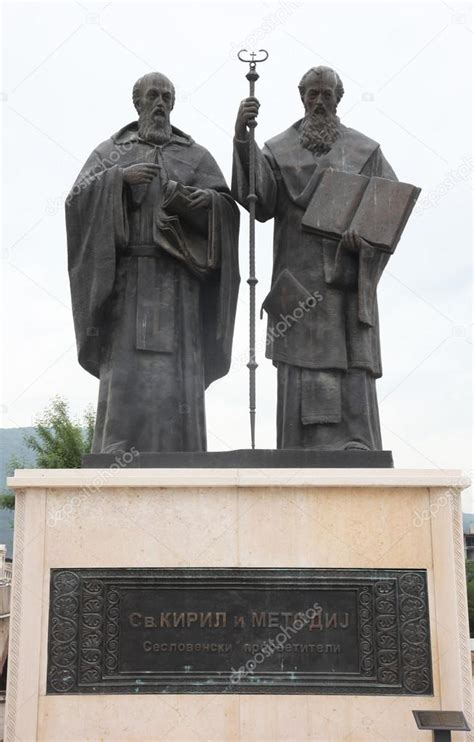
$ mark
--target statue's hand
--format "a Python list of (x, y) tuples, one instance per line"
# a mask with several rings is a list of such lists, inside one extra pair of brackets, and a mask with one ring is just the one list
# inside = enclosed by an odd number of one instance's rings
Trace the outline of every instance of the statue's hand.
[(241, 102), (237, 116), (235, 127), (235, 137), (242, 140), (246, 139), (248, 135), (249, 122), (253, 121), (257, 118), (260, 104), (256, 97), (248, 97)]
[(191, 209), (204, 208), (209, 208), (211, 201), (211, 195), (207, 190), (197, 189), (187, 196), (191, 202), (190, 207)]
[(140, 163), (123, 168), (123, 177), (125, 182), (131, 185), (144, 184), (149, 184), (155, 177), (158, 173), (160, 168), (157, 164), (151, 163)]
[(360, 236), (356, 230), (348, 230), (343, 233), (341, 238), (340, 245), (350, 251), (357, 253), (363, 246), (369, 247), (373, 247), (367, 241), (360, 237)]

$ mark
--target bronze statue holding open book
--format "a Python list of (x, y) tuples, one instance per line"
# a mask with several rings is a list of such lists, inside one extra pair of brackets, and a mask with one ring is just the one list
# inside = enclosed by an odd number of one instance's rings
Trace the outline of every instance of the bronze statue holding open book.
[(220, 170), (210, 153), (169, 122), (175, 95), (173, 83), (159, 73), (149, 73), (135, 83), (132, 96), (139, 118), (98, 146), (86, 162), (66, 202), (69, 268), (75, 328), (80, 364), (101, 380), (93, 452), (142, 451), (206, 451), (204, 388), (228, 372), (239, 281), (238, 252), (239, 213)]
[[(277, 448), (382, 450), (375, 381), (382, 373), (376, 291), (381, 274), (394, 250), (420, 191), (416, 187), (399, 182), (376, 141), (343, 125), (335, 112), (344, 92), (342, 82), (335, 71), (324, 66), (310, 69), (298, 85), (305, 112), (304, 118), (267, 142), (262, 151), (256, 146), (256, 216), (260, 221), (275, 220), (272, 287), (262, 306), (268, 312), (267, 355), (278, 368)], [(248, 131), (259, 111), (259, 101), (253, 96), (241, 102), (235, 129), (232, 194), (247, 209), (249, 162)]]

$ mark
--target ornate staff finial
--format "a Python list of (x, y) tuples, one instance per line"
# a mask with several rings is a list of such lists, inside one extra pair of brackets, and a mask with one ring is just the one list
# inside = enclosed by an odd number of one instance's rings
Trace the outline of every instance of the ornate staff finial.
[[(250, 70), (255, 70), (257, 64), (266, 61), (269, 55), (266, 50), (262, 49), (257, 52), (250, 52), (246, 49), (238, 51), (238, 55), (239, 60), (245, 63), (249, 63)], [(250, 59), (246, 59), (242, 56), (245, 54), (250, 54)], [(258, 54), (264, 55), (259, 59), (257, 57)]]

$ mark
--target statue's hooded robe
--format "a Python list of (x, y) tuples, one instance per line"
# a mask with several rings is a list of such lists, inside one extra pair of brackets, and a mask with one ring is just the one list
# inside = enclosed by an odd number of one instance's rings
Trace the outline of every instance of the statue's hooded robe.
[[(209, 152), (173, 126), (170, 142), (160, 147), (139, 138), (137, 123), (130, 124), (96, 148), (88, 159), (66, 201), (69, 271), (75, 329), (80, 365), (101, 380), (93, 452), (137, 449), (141, 451), (200, 451), (206, 449), (204, 390), (211, 382), (225, 375), (229, 369), (239, 280), (238, 257), (239, 213), (219, 168)], [(128, 186), (124, 181), (122, 168), (145, 161), (160, 165), (159, 173), (149, 185)], [(186, 210), (186, 197), (195, 189), (208, 189), (211, 201), (210, 209)]]
[[(267, 142), (263, 149), (256, 148), (256, 217), (262, 222), (274, 217), (274, 242), (272, 288), (263, 307), (269, 311), (266, 354), (278, 366), (278, 448), (295, 448), (342, 449), (347, 447), (381, 449), (380, 428), (374, 380), (382, 375), (376, 289), (389, 255), (365, 246), (356, 257), (332, 241), (302, 229), (302, 218), (325, 168), (396, 180), (396, 175), (384, 157), (377, 142), (351, 128), (340, 125), (340, 135), (328, 153), (320, 156), (303, 147), (299, 139), (301, 120)], [(235, 140), (232, 194), (244, 207), (248, 209), (248, 142)], [(311, 296), (310, 311), (294, 310), (291, 299), (305, 302)]]

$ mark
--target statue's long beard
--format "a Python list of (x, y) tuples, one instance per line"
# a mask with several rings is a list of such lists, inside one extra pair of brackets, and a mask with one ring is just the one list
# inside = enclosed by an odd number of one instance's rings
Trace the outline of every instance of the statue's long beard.
[(154, 144), (161, 145), (166, 143), (170, 140), (172, 133), (171, 123), (166, 118), (155, 120), (154, 117), (148, 112), (143, 112), (139, 115), (138, 124), (138, 133), (141, 139)]
[(320, 154), (326, 153), (330, 150), (340, 134), (340, 118), (334, 113), (326, 113), (324, 114), (308, 114), (304, 117), (300, 127), (299, 138), (302, 146), (311, 151)]

